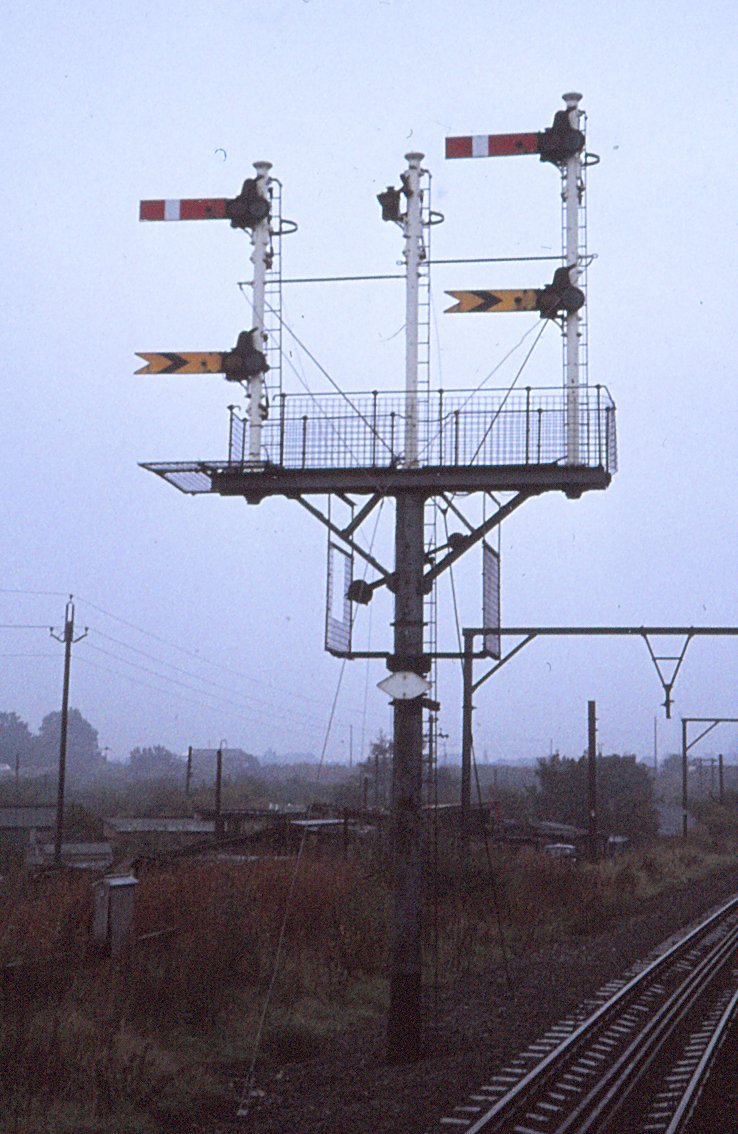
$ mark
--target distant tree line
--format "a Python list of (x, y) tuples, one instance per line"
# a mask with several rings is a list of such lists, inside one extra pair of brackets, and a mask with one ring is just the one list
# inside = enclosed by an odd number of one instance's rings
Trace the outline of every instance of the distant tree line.
[[(632, 755), (608, 755), (597, 757), (597, 802), (598, 828), (602, 831), (626, 836), (635, 841), (654, 838), (658, 831), (658, 813), (654, 802), (653, 781), (649, 769)], [(578, 759), (563, 757), (556, 754), (549, 758), (538, 760), (536, 770), (538, 785), (532, 796), (537, 817), (542, 820), (555, 821), (583, 828), (588, 826), (588, 761), (586, 755)]]
[[(61, 730), (61, 713), (56, 711), (48, 714), (43, 718), (37, 733), (33, 733), (26, 722), (16, 712), (0, 712), (0, 765), (6, 773), (18, 770), (22, 776), (52, 774), (58, 766)], [(70, 708), (68, 715), (67, 740), (67, 766), (71, 774), (94, 775), (105, 765), (105, 758), (99, 746), (98, 733), (76, 708)]]

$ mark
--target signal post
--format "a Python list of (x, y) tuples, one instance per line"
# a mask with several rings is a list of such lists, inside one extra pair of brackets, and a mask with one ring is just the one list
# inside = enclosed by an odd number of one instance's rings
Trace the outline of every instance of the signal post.
[[(398, 413), (398, 395), (378, 391), (341, 394), (350, 408), (345, 431), (335, 425), (336, 394), (294, 395), (274, 386), (269, 406), (264, 396), (270, 342), (259, 309), (267, 285), (273, 289), (276, 258), (270, 246), (283, 228), (274, 214), (275, 186), (268, 163), (255, 163), (258, 178), (246, 182), (236, 201), (177, 202), (168, 212), (186, 219), (230, 219), (233, 226), (249, 230), (254, 248), (254, 331), (240, 333), (235, 350), (141, 355), (163, 373), (170, 364), (183, 373), (203, 355), (202, 371), (216, 369), (244, 387), (247, 403), (243, 416), (232, 406), (228, 458), (142, 465), (185, 493), (238, 496), (253, 504), (275, 495), (294, 499), (325, 526), (351, 568), (351, 580), (343, 593), (345, 615), (326, 619), (326, 648), (339, 657), (383, 657), (391, 674), (379, 685), (393, 700), (394, 738), (391, 815), (394, 887), (387, 1055), (391, 1061), (413, 1061), (421, 1054), (423, 839), (422, 811), (423, 719), (432, 657), (426, 643), (426, 600), (440, 575), (532, 496), (554, 489), (575, 498), (585, 491), (606, 489), (615, 467), (614, 407), (604, 387), (577, 390), (579, 410), (590, 426), (574, 448), (567, 424), (572, 393), (563, 386), (557, 399), (547, 391), (434, 391), (418, 380), (420, 331), (419, 296), (429, 259), (429, 230), (435, 219), (429, 204), (429, 175), (421, 168), (422, 154), (410, 153), (400, 186), (379, 195), (383, 218), (402, 228), (406, 275), (406, 350), (403, 412)], [(551, 129), (534, 135), (485, 136), (486, 153), (476, 139), (447, 139), (447, 157), (537, 154), (563, 171), (568, 161), (583, 150), (584, 136), (570, 124), (569, 110), (558, 113)], [(549, 286), (522, 290), (523, 299), (461, 305), (457, 310), (533, 310), (564, 325), (585, 301), (566, 248), (563, 264)], [(484, 494), (495, 510), (481, 522), (467, 521), (465, 531), (427, 555), (426, 506), (455, 492)], [(352, 650), (353, 609), (369, 602), (382, 586), (394, 594), (393, 649), (373, 652)], [(395, 500), (394, 564), (385, 567), (367, 547), (363, 526), (383, 499)], [(167, 219), (167, 202), (144, 202), (141, 219)], [(349, 508), (350, 519), (342, 524), (330, 510), (332, 498)], [(363, 573), (352, 570), (356, 559), (364, 561)], [(329, 575), (328, 594), (337, 581)]]

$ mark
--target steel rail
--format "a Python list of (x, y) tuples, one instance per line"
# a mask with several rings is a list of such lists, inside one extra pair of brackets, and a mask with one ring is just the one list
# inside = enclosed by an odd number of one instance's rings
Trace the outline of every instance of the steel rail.
[(664, 1134), (683, 1134), (696, 1111), (706, 1083), (710, 1075), (716, 1058), (738, 1013), (738, 990), (731, 998), (720, 1018), (706, 1046)]
[[(616, 993), (590, 1015), (517, 1081), (480, 1116), (473, 1120), (449, 1119), (441, 1120), (447, 1130), (449, 1122), (466, 1126), (464, 1134), (490, 1134), (494, 1131), (510, 1132), (518, 1121), (521, 1130), (528, 1129), (522, 1123), (524, 1108), (530, 1110), (545, 1090), (552, 1088), (567, 1065), (576, 1064), (578, 1057), (587, 1058), (590, 1043), (611, 1024), (616, 1024), (619, 1017), (636, 998), (652, 986), (692, 949), (738, 909), (738, 897), (725, 904), (619, 988)], [(586, 1096), (594, 1106), (593, 1093), (601, 1097), (604, 1082), (609, 1086), (611, 1079), (609, 1072), (576, 1104), (579, 1126), (572, 1126), (568, 1120), (572, 1112), (560, 1116), (559, 1126), (549, 1126), (549, 1133), (576, 1129), (576, 1134), (592, 1127), (580, 1125), (585, 1118), (581, 1109)], [(633, 1051), (644, 1034), (641, 1029), (637, 1039), (626, 1044), (632, 1061)], [(731, 948), (735, 950), (738, 933), (738, 927), (731, 936)], [(686, 983), (681, 982), (677, 991), (667, 998), (670, 1003)], [(624, 1070), (625, 1066), (619, 1056), (615, 1066)], [(706, 961), (702, 957), (699, 963), (700, 972)], [(460, 1106), (459, 1110), (468, 1112), (471, 1108)], [(657, 1010), (660, 1019), (664, 1005)]]
[(666, 1041), (670, 1038), (689, 1012), (704, 995), (711, 982), (734, 955), (738, 944), (738, 925), (693, 970), (621, 1054), (595, 1086), (557, 1129), (557, 1134), (585, 1134), (594, 1129), (600, 1134), (609, 1129), (612, 1122), (617, 1122), (617, 1113), (650, 1069)]

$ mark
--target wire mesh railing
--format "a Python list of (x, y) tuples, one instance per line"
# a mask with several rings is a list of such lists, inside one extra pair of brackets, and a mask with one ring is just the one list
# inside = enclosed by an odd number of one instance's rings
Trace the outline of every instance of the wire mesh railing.
[[(580, 446), (577, 461), (567, 458), (567, 395), (559, 388), (525, 388), (513, 391), (433, 391), (428, 396), (427, 413), (422, 413), (417, 462), (414, 467), (520, 466), (566, 464), (617, 471), (615, 406), (605, 386), (584, 386), (579, 389)], [(282, 394), (263, 426), (262, 449), (263, 461), (286, 469), (404, 467), (406, 418), (404, 393), (372, 393), (346, 396), (332, 393), (316, 395)], [(238, 408), (231, 407), (228, 463), (248, 466), (247, 428)]]

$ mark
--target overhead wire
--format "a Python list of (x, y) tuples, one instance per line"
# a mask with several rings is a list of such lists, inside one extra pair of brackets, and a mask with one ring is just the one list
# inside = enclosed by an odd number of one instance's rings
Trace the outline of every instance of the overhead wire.
[(31, 590), (16, 588), (0, 588), (0, 594), (11, 594), (24, 595), (43, 596), (69, 598), (69, 592), (50, 591), (42, 590)]
[(50, 630), (49, 623), (41, 624), (20, 624), (10, 623), (8, 624), (0, 624), (0, 629), (35, 629)]
[[(260, 706), (264, 704), (256, 696), (236, 690), (222, 684), (200, 676), (173, 663), (149, 653), (101, 631), (93, 626), (93, 633), (130, 651), (169, 667), (177, 672), (202, 683), (231, 694), (249, 702), (253, 702)], [(318, 720), (317, 715), (307, 714), (301, 710), (290, 709), (281, 702), (279, 710), (280, 715), (287, 715), (296, 717), (303, 721), (307, 719)], [(170, 680), (167, 674), (160, 675), (163, 680)], [(128, 665), (127, 659), (118, 659), (126, 661)]]
[(75, 664), (79, 663), (124, 679), (132, 683), (161, 694), (168, 698), (175, 698), (186, 701), (188, 705), (196, 704), (222, 717), (226, 712), (233, 716), (253, 722), (253, 714), (237, 707), (224, 710), (223, 706), (208, 701), (202, 698), (209, 696), (206, 691), (199, 691), (199, 697), (173, 689), (159, 686), (149, 681), (94, 660), (86, 656), (79, 651), (75, 658)]
[(86, 648), (100, 653), (114, 660), (130, 666), (159, 680), (166, 681), (200, 695), (205, 695), (222, 702), (250, 719), (256, 717), (266, 721), (274, 722), (274, 714), (265, 709), (261, 710), (241, 705), (227, 697), (198, 688), (169, 675), (160, 673), (138, 663), (95, 645), (87, 639)]
[[(230, 666), (213, 660), (193, 650), (176, 643), (138, 625), (97, 605), (90, 600), (76, 595), (76, 602), (85, 604), (94, 610), (163, 645), (192, 658), (202, 664), (217, 669), (224, 670), (231, 674), (273, 691), (281, 696), (285, 691), (272, 683), (254, 677)], [(324, 704), (320, 699), (289, 690), (290, 696), (317, 704)]]

